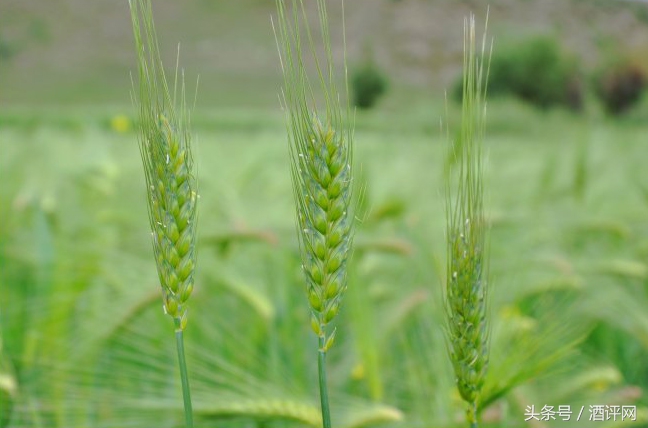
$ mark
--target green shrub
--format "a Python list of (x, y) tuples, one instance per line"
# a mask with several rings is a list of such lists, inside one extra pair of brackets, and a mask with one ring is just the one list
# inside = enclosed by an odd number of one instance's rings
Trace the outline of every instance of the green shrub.
[(0, 37), (0, 59), (7, 61), (11, 59), (17, 52), (17, 48), (14, 45), (4, 38)]
[(613, 115), (620, 115), (627, 111), (639, 101), (646, 85), (646, 76), (644, 71), (638, 66), (627, 60), (623, 60), (611, 63), (603, 68), (595, 78), (595, 92), (602, 103), (607, 113)]
[(380, 96), (384, 94), (387, 89), (388, 83), (385, 76), (375, 63), (371, 62), (367, 62), (357, 69), (354, 73), (351, 81), (354, 105), (359, 108), (364, 109), (368, 109), (374, 106)]
[[(512, 95), (543, 109), (555, 106), (564, 106), (574, 110), (581, 110), (583, 101), (583, 91), (580, 74), (575, 59), (565, 54), (554, 39), (541, 37), (528, 40), (504, 50), (494, 51), (492, 56), (489, 77), (489, 95), (507, 94)], [(455, 86), (454, 96), (460, 95)]]

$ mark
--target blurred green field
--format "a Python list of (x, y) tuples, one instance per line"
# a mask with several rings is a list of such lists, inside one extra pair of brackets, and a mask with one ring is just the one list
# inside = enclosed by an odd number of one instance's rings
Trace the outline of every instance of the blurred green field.
[[(162, 311), (148, 228), (143, 177), (130, 108), (70, 108), (56, 111), (5, 109), (0, 120), (0, 427), (181, 427), (182, 408), (170, 322)], [(641, 112), (616, 122), (594, 114), (576, 116), (560, 110), (542, 113), (505, 99), (489, 104), (487, 135), (487, 210), (491, 224), (492, 352), (483, 419), (488, 427), (615, 426), (648, 427), (648, 169), (645, 165), (647, 124)], [(319, 425), (314, 346), (299, 266), (285, 127), (280, 109), (198, 110), (193, 118), (200, 189), (198, 277), (185, 338), (198, 427), (302, 427)], [(365, 195), (360, 215), (348, 294), (344, 301), (329, 365), (333, 420), (337, 427), (463, 427), (463, 406), (455, 389), (443, 339), (441, 292), (445, 267), (443, 174), (447, 144), (438, 122), (445, 114), (441, 105), (415, 104), (404, 110), (385, 109), (357, 115), (356, 160)], [(590, 405), (636, 405), (637, 421), (588, 422)], [(539, 411), (544, 406), (571, 405), (572, 421), (525, 421), (528, 405)], [(449, 106), (450, 130), (458, 117), (457, 106)], [(574, 420), (582, 405), (585, 409), (580, 423)]]

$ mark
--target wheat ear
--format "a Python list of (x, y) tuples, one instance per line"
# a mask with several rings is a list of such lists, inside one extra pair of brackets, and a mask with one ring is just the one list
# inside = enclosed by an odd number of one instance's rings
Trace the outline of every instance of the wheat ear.
[[(323, 0), (317, 0), (320, 29), (326, 57), (323, 63), (318, 59), (302, 0), (292, 0), (292, 17), (287, 16), (285, 0), (277, 0), (278, 26), (275, 30), (284, 79), (283, 102), (286, 110), (291, 159), (291, 169), (301, 256), (311, 314), (311, 325), (319, 340), (318, 367), (323, 426), (327, 428), (331, 426), (326, 380), (325, 357), (334, 340), (335, 330), (329, 332), (329, 324), (338, 313), (347, 282), (347, 264), (353, 240), (352, 191), (352, 144), (353, 130), (350, 121), (348, 100), (343, 108), (335, 83), (326, 8)], [(313, 57), (318, 75), (319, 86), (325, 102), (325, 111), (321, 114), (317, 112), (314, 91), (305, 69), (300, 34), (300, 21), (303, 21), (307, 38), (307, 47)], [(342, 118), (342, 111), (346, 111), (345, 122)]]
[(487, 307), (487, 273), (486, 240), (487, 228), (484, 216), (482, 143), (484, 130), (486, 85), (488, 67), (484, 68), (485, 36), (480, 55), (475, 52), (475, 21), (472, 15), (464, 23), (464, 60), (461, 134), (458, 141), (452, 142), (451, 148), (458, 171), (449, 171), (446, 183), (447, 249), (448, 253), (447, 280), (445, 295), (445, 302), (449, 353), (453, 366), (459, 393), (469, 406), (467, 416), (471, 427), (477, 427), (477, 412), (480, 392), (484, 383), (489, 357), (489, 333)]
[(169, 90), (159, 53), (150, 0), (129, 0), (138, 61), (139, 91), (134, 90), (133, 99), (139, 110), (139, 145), (145, 173), (149, 218), (153, 241), (153, 247), (160, 284), (162, 289), (164, 310), (174, 321), (187, 428), (193, 427), (189, 385), (184, 352), (183, 331), (187, 322), (187, 302), (194, 288), (197, 191), (195, 173), (191, 151), (191, 140), (188, 128), (189, 116), (185, 100), (184, 82), (181, 86), (179, 107), (176, 107), (177, 67), (173, 98)]

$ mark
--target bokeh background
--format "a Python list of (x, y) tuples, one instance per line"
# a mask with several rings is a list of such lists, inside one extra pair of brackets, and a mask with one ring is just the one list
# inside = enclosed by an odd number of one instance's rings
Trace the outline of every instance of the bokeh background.
[[(443, 336), (441, 292), (445, 276), (443, 172), (449, 143), (459, 127), (463, 19), (473, 11), (481, 34), (488, 10), (488, 33), (493, 42), (486, 136), (486, 185), (490, 238), (492, 357), (482, 405), (485, 427), (647, 427), (648, 419), (648, 102), (644, 93), (648, 63), (648, 3), (639, 1), (595, 0), (345, 0), (345, 14), (351, 102), (357, 105), (355, 138), (358, 179), (365, 187), (349, 284), (330, 357), (330, 383), (334, 425), (341, 427), (465, 427), (463, 403), (455, 390)], [(0, 0), (0, 427), (181, 427), (183, 419), (171, 320), (163, 314), (148, 230), (145, 195), (130, 90), (136, 64), (128, 2), (109, 0)], [(312, 427), (320, 425), (314, 349), (297, 250), (286, 131), (278, 95), (283, 82), (271, 22), (276, 7), (273, 0), (155, 0), (153, 6), (163, 59), (173, 73), (178, 51), (190, 94), (196, 94), (192, 117), (200, 193), (198, 277), (185, 338), (198, 427)], [(342, 10), (338, 1), (329, 1), (333, 53), (342, 73)], [(604, 406), (601, 422), (591, 406)], [(311, 18), (316, 16), (314, 2), (306, 2)], [(615, 406), (626, 406), (627, 414), (615, 414)]]

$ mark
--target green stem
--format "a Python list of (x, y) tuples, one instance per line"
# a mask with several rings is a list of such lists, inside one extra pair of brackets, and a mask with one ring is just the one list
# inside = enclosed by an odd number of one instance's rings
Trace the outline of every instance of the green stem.
[(190, 393), (189, 382), (185, 357), (183, 335), (183, 331), (180, 324), (180, 319), (175, 319), (176, 332), (176, 340), (178, 355), (178, 360), (180, 372), (183, 396), (185, 417), (186, 421), (186, 428), (193, 428), (193, 423), (192, 406)]
[(329, 406), (328, 395), (325, 359), (326, 355), (325, 344), (325, 338), (323, 335), (319, 337), (318, 366), (318, 371), (320, 394), (323, 428), (331, 428), (330, 410)]
[(468, 420), (470, 424), (470, 428), (478, 428), (477, 415), (477, 404), (478, 403), (475, 402), (471, 403), (470, 407), (467, 411), (468, 416)]

